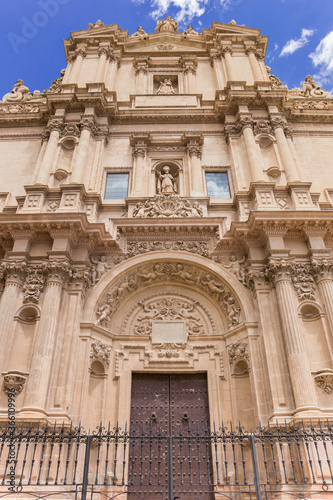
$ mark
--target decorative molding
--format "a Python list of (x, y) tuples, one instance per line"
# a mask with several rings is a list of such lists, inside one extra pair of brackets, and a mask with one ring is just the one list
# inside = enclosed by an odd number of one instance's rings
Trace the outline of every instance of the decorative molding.
[(27, 274), (24, 286), (23, 287), (23, 303), (31, 302), (34, 303), (38, 303), (39, 301), (40, 294), (43, 290), (45, 281), (45, 267), (42, 265), (36, 265), (32, 266), (29, 266), (27, 270)]

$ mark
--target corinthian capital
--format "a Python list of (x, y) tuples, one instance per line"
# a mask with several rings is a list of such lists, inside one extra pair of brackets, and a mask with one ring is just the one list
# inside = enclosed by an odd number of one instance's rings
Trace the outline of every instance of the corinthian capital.
[(333, 261), (325, 258), (321, 258), (323, 259), (312, 259), (311, 262), (312, 267), (315, 279), (319, 281), (322, 279), (333, 279)]
[(147, 147), (145, 142), (143, 141), (139, 141), (133, 146), (132, 155), (135, 159), (136, 158), (140, 157), (145, 158), (146, 152)]
[(55, 261), (48, 261), (43, 263), (43, 268), (45, 273), (47, 277), (47, 282), (57, 282), (60, 284), (64, 284), (68, 279), (72, 277), (73, 273), (71, 266), (67, 260), (58, 261), (54, 260)]
[(195, 141), (190, 141), (187, 146), (187, 149), (190, 157), (195, 156), (196, 156), (201, 159), (202, 157), (202, 147)]
[(81, 127), (81, 130), (88, 130), (94, 135), (97, 131), (98, 129), (94, 119), (92, 116), (83, 116), (81, 119), (80, 123)]
[(27, 265), (25, 260), (21, 260), (19, 261), (11, 261), (3, 262), (0, 267), (0, 278), (4, 279), (8, 282), (17, 283), (15, 284), (22, 285), (26, 275), (27, 269)]
[(221, 44), (220, 51), (223, 56), (227, 53), (232, 54), (233, 50), (232, 52), (232, 46), (230, 45), (222, 45)]
[(265, 273), (268, 279), (272, 280), (275, 283), (280, 280), (285, 280), (287, 279), (291, 281), (292, 274), (291, 265), (292, 265), (289, 260), (281, 259), (270, 259), (268, 266)]
[(79, 44), (76, 49), (75, 52), (76, 56), (80, 56), (85, 57), (87, 52), (87, 46), (84, 44)]

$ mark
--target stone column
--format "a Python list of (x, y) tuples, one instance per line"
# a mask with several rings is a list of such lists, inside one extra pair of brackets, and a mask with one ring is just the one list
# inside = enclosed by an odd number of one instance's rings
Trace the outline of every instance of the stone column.
[(201, 146), (194, 140), (190, 140), (187, 146), (188, 153), (190, 158), (190, 168), (191, 190), (191, 196), (204, 196), (202, 176), (202, 165), (201, 167), (202, 150)]
[(299, 411), (317, 408), (317, 401), (315, 389), (310, 366), (305, 346), (297, 312), (297, 306), (295, 302), (295, 294), (291, 278), (291, 264), (287, 263), (284, 259), (279, 260), (271, 260), (269, 266), (269, 271), (273, 279), (275, 285), (286, 350), (289, 371), (294, 397), (296, 409)]
[(135, 72), (136, 76), (136, 93), (139, 94), (146, 94), (147, 92), (147, 82), (148, 66), (147, 62), (137, 62), (136, 64), (136, 68)]
[(53, 378), (53, 384), (55, 387), (55, 392), (54, 401), (49, 402), (56, 408), (61, 408), (66, 411), (72, 410), (74, 405), (71, 396), (74, 390), (76, 364), (74, 360), (77, 350), (77, 343), (80, 342), (79, 335), (79, 329), (80, 317), (82, 309), (82, 300), (88, 287), (92, 284), (92, 279), (90, 269), (79, 269), (74, 271), (74, 274), (67, 292), (67, 298), (63, 313), (64, 320), (63, 337), (61, 343), (61, 351)]
[(95, 80), (96, 83), (104, 83), (104, 78), (107, 60), (107, 59), (110, 55), (110, 47), (109, 43), (100, 43), (99, 48), (99, 53), (98, 51), (99, 57), (98, 68), (97, 68)]
[(253, 132), (253, 122), (250, 116), (239, 116), (238, 126), (242, 129), (245, 145), (246, 153), (250, 169), (252, 182), (263, 181), (264, 179), (263, 170), (264, 166), (260, 151), (257, 144), (256, 144)]
[(148, 186), (144, 187), (144, 174), (146, 151), (147, 147), (144, 141), (137, 141), (134, 146), (132, 151), (133, 161), (133, 178), (131, 196), (142, 196), (146, 193)]
[(193, 61), (188, 61), (190, 62), (185, 62), (185, 66), (184, 73), (186, 76), (187, 88), (187, 92), (190, 94), (196, 94), (196, 67)]
[(217, 89), (222, 89), (225, 87), (225, 83), (226, 83), (223, 75), (223, 71), (221, 59), (221, 55), (216, 49), (212, 49), (210, 52), (210, 57), (211, 65), (213, 66), (215, 73), (217, 81)]
[(106, 78), (106, 84), (105, 82), (106, 89), (111, 91), (114, 90), (115, 77), (116, 77), (117, 70), (120, 64), (120, 56), (117, 54), (113, 53), (110, 55)]
[(231, 53), (232, 55), (232, 49), (231, 45), (225, 45), (221, 47), (221, 53), (224, 59), (225, 63), (227, 81), (233, 81), (234, 79), (233, 75), (232, 62), (232, 58)]
[(327, 320), (332, 338), (333, 336), (333, 261), (325, 258), (320, 259), (312, 259), (312, 265), (318, 289), (324, 308), (326, 314)]
[(65, 84), (69, 83), (71, 75), (72, 70), (74, 65), (74, 63), (76, 56), (74, 51), (70, 51), (67, 60), (68, 62), (64, 77), (62, 83)]
[[(285, 133), (286, 124), (282, 117), (271, 117), (271, 123), (274, 130), (278, 149), (283, 165), (285, 172), (286, 177), (288, 182), (298, 181), (299, 178), (296, 166), (290, 149), (286, 138)], [(289, 134), (289, 130), (287, 127), (288, 132)]]
[(76, 148), (74, 155), (71, 179), (71, 183), (81, 184), (84, 182), (85, 170), (89, 148), (90, 141), (92, 133), (95, 133), (96, 129), (95, 119), (91, 116), (83, 116), (80, 123), (81, 125), (81, 132), (79, 142)]
[(0, 352), (0, 373), (6, 370), (6, 364), (9, 359), (14, 337), (14, 333), (16, 324), (14, 322), (14, 316), (21, 305), (22, 301), (22, 287), (26, 272), (26, 263), (23, 259), (22, 261), (17, 261), (2, 263), (0, 268), (1, 278), (6, 280), (5, 285), (0, 304), (0, 316), (1, 320), (0, 325), (0, 343), (1, 347)]
[(68, 83), (77, 84), (78, 84), (79, 79), (83, 60), (86, 55), (87, 51), (87, 47), (86, 44), (78, 44), (78, 45), (75, 51), (76, 58), (73, 64), (72, 70), (69, 76), (69, 80)]
[(35, 183), (38, 184), (46, 185), (48, 184), (51, 171), (55, 158), (59, 140), (60, 134), (63, 127), (63, 118), (55, 118), (50, 118), (49, 122), (44, 139), (45, 140), (49, 134), (48, 142), (45, 148), (45, 152), (41, 162), (40, 161), (39, 169), (37, 173)]
[(261, 69), (260, 69), (258, 61), (256, 57), (256, 48), (254, 47), (248, 47), (245, 52), (247, 56), (248, 55), (251, 68), (253, 74), (253, 78), (254, 82), (261, 81), (263, 80)]
[(63, 285), (70, 272), (70, 267), (67, 261), (54, 261), (46, 263), (45, 268), (47, 276), (41, 316), (37, 331), (27, 385), (24, 406), (24, 410), (45, 411), (46, 399), (49, 387), (49, 382), (51, 371), (58, 326), (58, 318)]

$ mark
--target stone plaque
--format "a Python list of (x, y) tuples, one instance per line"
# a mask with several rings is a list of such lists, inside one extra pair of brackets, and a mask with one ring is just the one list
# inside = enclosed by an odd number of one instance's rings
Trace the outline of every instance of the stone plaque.
[(152, 343), (160, 344), (165, 343), (186, 343), (187, 339), (186, 330), (186, 326), (185, 321), (172, 321), (154, 320), (152, 326)]

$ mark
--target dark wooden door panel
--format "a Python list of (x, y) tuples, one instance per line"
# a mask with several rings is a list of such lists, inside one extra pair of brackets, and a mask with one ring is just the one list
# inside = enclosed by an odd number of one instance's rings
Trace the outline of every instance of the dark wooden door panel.
[[(207, 379), (205, 374), (185, 375), (149, 374), (134, 374), (132, 381), (130, 465), (129, 470), (129, 499), (162, 500), (177, 497), (181, 500), (189, 500), (195, 498), (202, 500), (214, 500), (210, 483), (211, 474), (210, 442), (206, 437), (208, 431), (209, 413), (208, 402)], [(168, 470), (173, 470), (173, 493), (169, 492)], [(172, 464), (168, 459), (170, 442), (168, 436), (172, 436)]]

